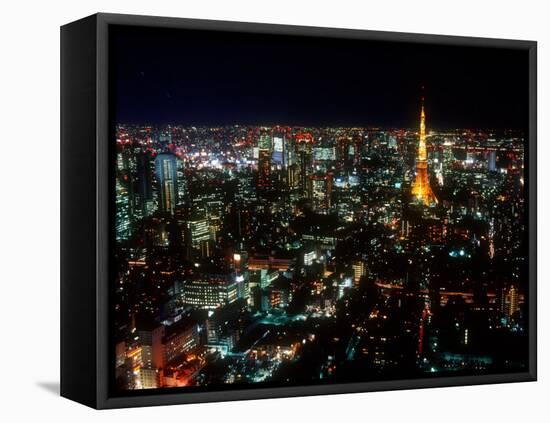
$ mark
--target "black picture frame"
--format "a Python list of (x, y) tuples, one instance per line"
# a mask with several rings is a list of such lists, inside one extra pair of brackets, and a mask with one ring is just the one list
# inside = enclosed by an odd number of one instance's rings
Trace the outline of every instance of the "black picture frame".
[[(533, 41), (494, 39), (326, 28), (110, 14), (99, 13), (61, 27), (61, 396), (98, 409), (315, 395), (514, 382), (535, 381), (537, 377), (537, 292), (537, 184), (537, 44)], [(263, 34), (301, 35), (337, 38), (522, 49), (529, 53), (529, 132), (528, 153), (525, 158), (527, 168), (525, 185), (527, 202), (529, 271), (528, 310), (529, 362), (528, 372), (471, 376), (465, 376), (295, 387), (253, 388), (211, 392), (187, 393), (165, 391), (158, 393), (141, 392), (137, 395), (113, 396), (109, 388), (108, 318), (109, 314), (108, 293), (111, 215), (109, 205), (111, 168), (110, 148), (108, 39), (110, 25), (120, 25), (244, 32)]]

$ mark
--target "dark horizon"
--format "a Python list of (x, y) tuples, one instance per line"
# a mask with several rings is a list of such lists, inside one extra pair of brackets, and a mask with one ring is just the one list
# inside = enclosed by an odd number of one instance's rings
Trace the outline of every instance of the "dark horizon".
[(415, 128), (418, 124), (421, 95), (426, 99), (427, 128), (437, 130), (464, 129), (512, 129), (527, 132), (528, 106), (528, 59), (526, 51), (519, 50), (323, 38), (132, 27), (116, 27), (111, 37), (111, 77), (115, 123), (162, 125), (205, 126), (275, 126)]

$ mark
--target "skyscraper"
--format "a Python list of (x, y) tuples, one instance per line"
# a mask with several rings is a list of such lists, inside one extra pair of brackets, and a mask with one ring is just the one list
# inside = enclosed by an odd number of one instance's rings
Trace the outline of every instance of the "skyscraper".
[(497, 170), (496, 167), (496, 151), (494, 150), (492, 150), (488, 152), (487, 159), (488, 167), (488, 171), (493, 172)]
[(311, 198), (310, 182), (310, 176), (313, 172), (312, 160), (313, 156), (312, 152), (313, 150), (313, 137), (308, 133), (303, 134), (299, 134), (296, 136), (295, 145), (297, 151), (299, 170), (300, 168), (300, 183), (299, 183), (302, 197)]
[(313, 202), (313, 206), (316, 211), (325, 212), (331, 208), (332, 204), (333, 172), (329, 172), (326, 174), (315, 174), (310, 176), (310, 182), (311, 186), (309, 189)]
[(428, 169), (426, 145), (425, 113), (424, 108), (423, 97), (422, 102), (420, 120), (420, 128), (419, 143), (416, 164), (416, 177), (412, 187), (412, 193), (416, 200), (426, 205), (437, 203), (437, 200), (430, 185), (428, 175)]
[(287, 141), (283, 132), (274, 130), (272, 138), (273, 141), (272, 162), (277, 165), (281, 166), (285, 169), (288, 165), (288, 154)]
[(339, 137), (336, 143), (336, 156), (337, 166), (339, 170), (343, 170), (349, 163), (350, 151), (350, 146), (352, 145), (350, 137)]
[(178, 190), (177, 185), (177, 168), (176, 157), (170, 153), (161, 153), (156, 158), (155, 162), (156, 176), (159, 188), (159, 208), (162, 212), (167, 213), (172, 215), (177, 202), (177, 194)]
[(519, 294), (517, 288), (512, 285), (508, 290), (508, 291), (505, 297), (505, 312), (508, 317), (512, 318), (519, 308)]
[(362, 260), (356, 260), (352, 262), (353, 279), (354, 285), (358, 285), (361, 279), (361, 277), (365, 276), (367, 273), (366, 265), (364, 261)]
[(116, 200), (115, 204), (116, 208), (115, 232), (117, 241), (127, 240), (131, 234), (130, 203), (130, 199), (128, 191), (122, 184), (119, 178), (117, 178), (115, 188), (116, 196)]
[(152, 185), (152, 171), (150, 163), (150, 153), (142, 151), (136, 155), (136, 205), (135, 203), (136, 212), (139, 212), (141, 216), (149, 216), (154, 210), (154, 205)]
[(264, 130), (260, 135), (258, 143), (259, 152), (258, 155), (258, 188), (261, 190), (266, 191), (271, 188), (271, 138), (269, 134)]

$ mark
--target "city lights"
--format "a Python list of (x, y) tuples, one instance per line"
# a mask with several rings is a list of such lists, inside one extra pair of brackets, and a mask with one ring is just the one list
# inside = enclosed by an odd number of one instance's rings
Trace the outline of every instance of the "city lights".
[(524, 343), (525, 271), (523, 171), (524, 139), (519, 132), (488, 133), (468, 130), (427, 132), (427, 114), (422, 103), (419, 129), (264, 126), (197, 127), (117, 125), (117, 167), (115, 194), (117, 261), (115, 304), (117, 386), (121, 389), (138, 389), (252, 384), (283, 380), (292, 383), (304, 380), (360, 381), (381, 378), (398, 371), (401, 377), (421, 377), (425, 373), (462, 374), (523, 369), (526, 361), (501, 346)]
[(113, 38), (113, 66), (112, 202), (114, 225), (109, 320), (114, 390), (173, 389), (187, 392), (277, 386), (297, 386), (528, 372), (528, 317), (527, 190), (528, 90), (526, 51), (366, 40), (354, 40), (229, 32), (167, 31), (148, 43), (119, 27), (119, 38)]

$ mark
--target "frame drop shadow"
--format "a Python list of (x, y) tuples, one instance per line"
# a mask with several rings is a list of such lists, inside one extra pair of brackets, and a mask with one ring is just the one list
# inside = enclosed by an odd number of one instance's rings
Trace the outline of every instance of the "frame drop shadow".
[(56, 396), (60, 396), (60, 383), (57, 381), (51, 381), (47, 382), (36, 382), (36, 385), (45, 391)]

